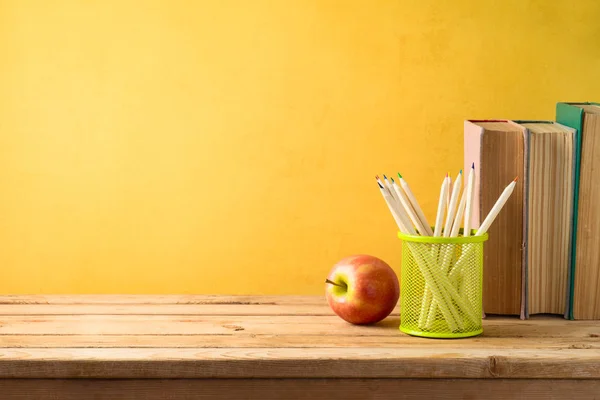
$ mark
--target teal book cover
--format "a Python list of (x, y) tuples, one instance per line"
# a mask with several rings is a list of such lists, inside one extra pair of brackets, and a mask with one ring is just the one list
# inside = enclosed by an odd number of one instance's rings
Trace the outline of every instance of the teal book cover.
[(584, 110), (577, 105), (600, 105), (600, 103), (588, 102), (558, 102), (556, 108), (556, 122), (572, 128), (576, 130), (575, 176), (573, 205), (573, 224), (571, 240), (571, 267), (569, 273), (569, 290), (567, 294), (567, 311), (564, 317), (573, 320), (573, 302), (576, 267), (576, 250), (578, 218), (579, 194), (580, 175), (581, 153), (582, 134)]

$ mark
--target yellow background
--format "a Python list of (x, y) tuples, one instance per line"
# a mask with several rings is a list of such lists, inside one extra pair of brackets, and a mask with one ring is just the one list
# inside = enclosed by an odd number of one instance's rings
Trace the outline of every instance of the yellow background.
[(464, 118), (553, 119), (555, 102), (600, 100), (600, 2), (596, 0), (377, 1), (283, 0), (193, 1), (103, 0), (0, 0), (0, 293), (324, 293), (324, 278), (333, 264), (343, 256), (363, 252), (381, 257), (399, 271), (400, 249), (393, 222), (375, 184), (374, 174), (403, 172), (432, 220), (442, 177), (449, 169), (454, 176), (462, 166), (462, 130)]

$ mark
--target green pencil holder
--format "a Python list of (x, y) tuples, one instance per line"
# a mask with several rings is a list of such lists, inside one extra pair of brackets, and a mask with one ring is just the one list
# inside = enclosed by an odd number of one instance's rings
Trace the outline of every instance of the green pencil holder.
[(397, 234), (402, 241), (401, 286), (401, 315), (400, 330), (410, 335), (434, 338), (460, 338), (476, 336), (483, 332), (482, 318), (483, 248), (488, 235), (475, 236), (473, 231), (473, 236), (437, 237)]

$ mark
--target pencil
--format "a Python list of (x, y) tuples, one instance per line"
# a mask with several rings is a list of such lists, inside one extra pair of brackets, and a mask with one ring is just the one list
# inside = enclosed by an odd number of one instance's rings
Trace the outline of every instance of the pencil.
[(463, 236), (471, 236), (470, 227), (471, 225), (472, 211), (474, 196), (474, 186), (475, 176), (474, 163), (473, 161), (469, 174), (467, 189), (467, 196), (465, 210), (465, 214)]
[(452, 226), (456, 212), (456, 207), (457, 205), (462, 183), (462, 170), (461, 170), (455, 182), (452, 190), (452, 194), (450, 198), (446, 220), (446, 223), (444, 227), (443, 236), (446, 237), (450, 237), (451, 235)]
[(388, 179), (386, 175), (385, 174), (383, 175), (384, 179), (385, 185), (387, 189), (391, 195), (394, 200), (398, 203), (401, 201), (399, 199)]
[[(518, 176), (507, 186), (490, 211), (483, 222), (476, 233), (476, 236), (480, 236), (485, 234), (505, 204), (512, 193), (518, 179)], [(472, 248), (470, 246), (465, 248), (465, 249), (450, 271), (449, 277), (451, 281), (456, 278), (456, 275), (464, 266), (472, 252)]]
[(427, 231), (413, 209), (412, 204), (411, 206), (410, 201), (402, 190), (396, 183), (392, 177), (391, 179), (392, 183), (392, 187), (396, 195), (404, 209), (408, 215), (413, 224), (418, 231), (420, 235), (427, 235)]
[(397, 225), (399, 230), (402, 232), (407, 231), (402, 220), (398, 214), (394, 206), (393, 205), (391, 196), (387, 190), (378, 179), (378, 184), (381, 194), (385, 201), (393, 218)]
[(379, 182), (378, 182), (381, 192), (385, 199), (388, 206), (393, 213), (395, 219), (398, 219), (397, 223), (399, 227), (401, 232), (408, 234), (415, 234), (416, 232), (409, 219), (399, 202), (396, 201), (385, 187)]
[(383, 181), (380, 179), (378, 175), (376, 175), (376, 179), (379, 184), (379, 185), (383, 186), (388, 193), (391, 194), (389, 190), (385, 185)]
[(495, 219), (498, 215), (512, 193), (516, 185), (518, 178), (517, 176), (505, 189), (492, 208), (486, 217), (477, 231), (475, 236), (480, 236), (486, 233), (489, 228)]
[(447, 195), (448, 187), (447, 175), (444, 179), (440, 189), (440, 192), (438, 204), (436, 219), (433, 236), (437, 237), (441, 235), (444, 216), (445, 203)]
[(433, 232), (419, 204), (408, 183), (403, 178), (401, 174), (397, 173), (401, 187), (404, 191), (418, 217), (425, 229), (428, 236), (433, 236)]
[[(431, 312), (435, 307), (436, 303), (433, 298), (430, 292), (431, 288), (427, 283), (425, 287), (424, 297), (421, 304), (421, 309), (418, 323), (421, 326), (425, 326), (425, 328), (429, 328), (433, 322), (433, 316)], [(447, 197), (448, 187), (448, 174), (444, 179), (440, 189), (436, 219), (433, 236), (441, 236), (444, 215), (445, 205)], [(437, 261), (439, 249), (439, 245), (434, 245), (432, 248), (432, 258), (435, 265), (437, 265)]]
[[(456, 207), (462, 183), (462, 169), (454, 183), (447, 210), (446, 223), (442, 235), (444, 237), (457, 236), (457, 231), (455, 235), (452, 231), (452, 226), (456, 212)], [(420, 322), (421, 324), (424, 320), (426, 329), (431, 329), (437, 306), (436, 302), (430, 301), (430, 297), (426, 292), (423, 306), (428, 306), (428, 310), (426, 311), (426, 316), (423, 315), (423, 308), (421, 309)], [(441, 251), (439, 261), (442, 272), (446, 274), (451, 261), (455, 246), (450, 244), (441, 245)]]
[(451, 173), (447, 173), (448, 187), (446, 202), (446, 207), (448, 210), (451, 197), (451, 194), (453, 186), (452, 180), (450, 174)]
[(467, 190), (465, 189), (462, 193), (460, 202), (457, 209), (455, 218), (452, 226), (451, 237), (457, 237), (460, 230), (461, 224), (462, 219), (464, 214), (465, 208)]

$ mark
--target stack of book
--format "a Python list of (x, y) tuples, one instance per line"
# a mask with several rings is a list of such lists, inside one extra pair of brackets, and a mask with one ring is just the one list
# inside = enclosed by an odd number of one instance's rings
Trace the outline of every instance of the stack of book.
[(489, 239), (485, 246), (484, 258), (483, 306), (485, 314), (519, 315), (523, 320), (534, 314), (560, 314), (569, 319), (600, 319), (600, 103), (572, 103), (562, 102), (557, 104), (555, 121), (521, 120), (466, 120), (464, 128), (464, 153), (465, 171), (475, 162), (476, 169), (475, 198), (471, 224), (476, 228), (491, 208), (508, 181), (518, 176), (523, 178), (489, 232)]

